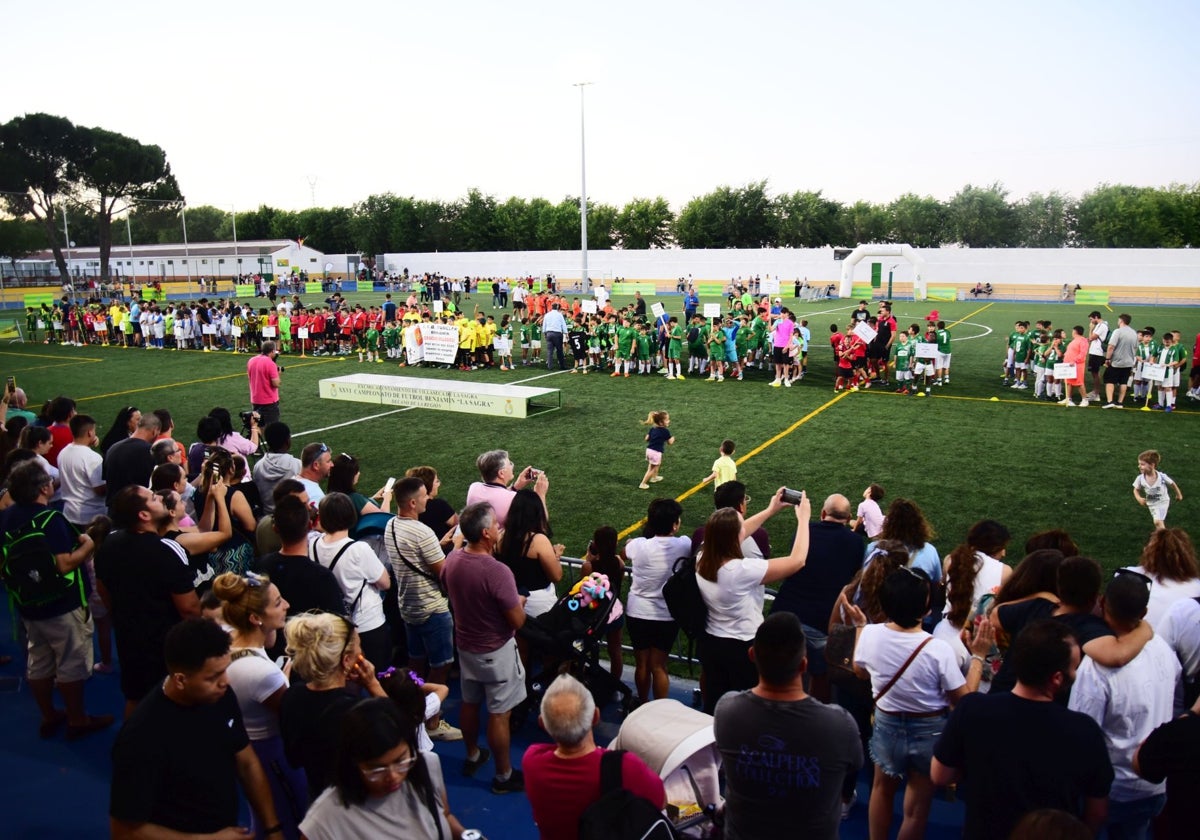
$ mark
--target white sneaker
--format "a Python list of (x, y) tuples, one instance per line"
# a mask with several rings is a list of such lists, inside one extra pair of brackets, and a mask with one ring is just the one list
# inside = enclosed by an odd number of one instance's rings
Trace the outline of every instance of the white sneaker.
[(1090, 392), (1086, 395), (1086, 399), (1091, 400), (1099, 400), (1099, 395), (1095, 392)]
[(1089, 403), (1089, 399), (1085, 398), (1079, 403), (1079, 407), (1088, 407)]
[(451, 725), (444, 718), (439, 721), (438, 727), (433, 728), (426, 728), (426, 733), (432, 740), (439, 741), (454, 741), (461, 740), (463, 735), (461, 730)]
[(847, 820), (852, 810), (858, 799), (857, 790), (855, 790), (852, 794), (851, 798), (849, 802), (843, 802), (841, 806), (841, 820)]
[(781, 380), (777, 378), (770, 383), (769, 383), (771, 387), (777, 387), (781, 385)]
[(782, 382), (784, 386), (790, 388), (792, 385), (792, 380), (790, 379), (786, 379)]

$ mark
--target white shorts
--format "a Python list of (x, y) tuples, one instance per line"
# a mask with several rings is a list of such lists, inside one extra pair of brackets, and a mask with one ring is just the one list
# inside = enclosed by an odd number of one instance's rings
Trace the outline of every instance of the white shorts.
[(1027, 370), (1027, 363), (1023, 362), (1016, 362), (1013, 367), (1017, 370)]
[(936, 374), (937, 366), (936, 362), (933, 360), (918, 360), (915, 365), (913, 372), (917, 375), (929, 374), (932, 375)]
[(529, 342), (529, 348), (534, 349), (541, 349), (541, 340), (534, 340)]
[(897, 382), (910, 380), (914, 377), (912, 371), (907, 369), (896, 370), (895, 374)]
[(1160, 386), (1162, 388), (1177, 388), (1180, 383), (1180, 372), (1178, 368), (1170, 368), (1165, 371), (1164, 378)]
[(1164, 521), (1167, 515), (1169, 507), (1169, 502), (1149, 504), (1147, 506), (1151, 514), (1154, 521)]
[(939, 352), (937, 363), (939, 368), (943, 369), (947, 369), (950, 367), (951, 357), (951, 353), (941, 354)]

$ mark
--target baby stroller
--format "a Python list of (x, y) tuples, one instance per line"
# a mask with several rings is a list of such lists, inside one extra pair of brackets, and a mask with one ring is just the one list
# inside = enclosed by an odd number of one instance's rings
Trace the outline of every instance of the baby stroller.
[(529, 708), (537, 708), (545, 688), (560, 673), (569, 673), (589, 688), (598, 708), (605, 707), (617, 694), (623, 713), (627, 714), (632, 705), (632, 690), (600, 664), (600, 653), (606, 638), (608, 625), (622, 614), (621, 602), (609, 588), (607, 575), (594, 574), (578, 583), (547, 612), (535, 618), (528, 618), (519, 633), (528, 646), (530, 667), (545, 665), (530, 680), (532, 690), (527, 700)]
[(687, 837), (712, 837), (716, 829), (718, 812), (722, 802), (719, 790), (720, 753), (715, 744), (712, 717), (672, 699), (661, 699), (645, 703), (630, 714), (621, 726), (616, 738), (608, 745), (608, 749), (622, 749), (635, 753), (663, 779), (668, 804), (667, 811), (679, 833)]

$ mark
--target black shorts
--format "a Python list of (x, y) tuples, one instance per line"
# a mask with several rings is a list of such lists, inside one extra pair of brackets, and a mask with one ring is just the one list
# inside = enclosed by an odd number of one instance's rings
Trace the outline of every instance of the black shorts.
[(886, 344), (880, 345), (873, 344), (868, 345), (867, 358), (877, 361), (887, 359), (889, 354), (888, 349)]
[(866, 363), (867, 361), (866, 357), (856, 357), (852, 359), (852, 367), (855, 369), (862, 369), (866, 367)]
[(1105, 384), (1122, 385), (1128, 383), (1132, 372), (1132, 367), (1118, 367), (1108, 366), (1104, 373), (1103, 380)]
[(1094, 374), (1099, 372), (1105, 363), (1105, 357), (1101, 355), (1097, 355), (1089, 354), (1088, 359), (1088, 371)]
[(653, 649), (670, 652), (674, 646), (678, 631), (678, 625), (673, 621), (664, 621), (643, 619), (627, 616), (627, 625), (632, 646), (635, 651), (640, 650)]
[(788, 355), (786, 347), (773, 347), (773, 362), (778, 365), (783, 365), (790, 364), (790, 359)]

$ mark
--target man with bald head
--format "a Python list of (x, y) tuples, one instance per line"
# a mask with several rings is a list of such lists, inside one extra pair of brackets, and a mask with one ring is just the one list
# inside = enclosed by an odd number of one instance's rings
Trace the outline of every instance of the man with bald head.
[(811, 693), (824, 702), (830, 701), (824, 653), (829, 618), (838, 596), (862, 565), (864, 547), (861, 537), (852, 531), (848, 524), (852, 517), (850, 501), (843, 494), (833, 494), (826, 498), (820, 512), (820, 521), (809, 524), (809, 551), (805, 567), (782, 583), (771, 610), (792, 612), (801, 620), (809, 651), (809, 674), (812, 679)]

